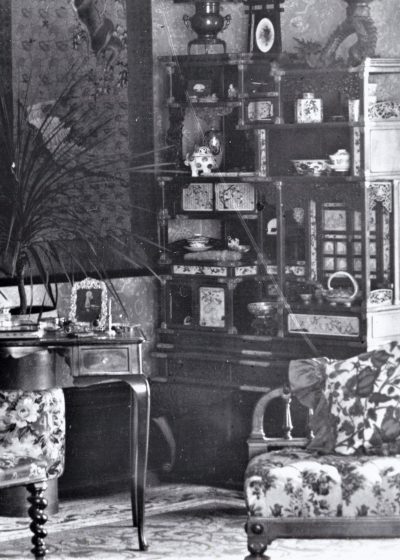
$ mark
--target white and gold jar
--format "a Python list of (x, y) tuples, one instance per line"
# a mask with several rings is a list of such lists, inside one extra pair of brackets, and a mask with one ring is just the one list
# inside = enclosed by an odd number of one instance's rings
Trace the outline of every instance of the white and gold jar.
[(323, 104), (322, 99), (318, 99), (314, 97), (314, 93), (308, 92), (310, 93), (304, 93), (301, 99), (296, 100), (295, 111), (295, 118), (297, 123), (318, 123), (323, 121)]

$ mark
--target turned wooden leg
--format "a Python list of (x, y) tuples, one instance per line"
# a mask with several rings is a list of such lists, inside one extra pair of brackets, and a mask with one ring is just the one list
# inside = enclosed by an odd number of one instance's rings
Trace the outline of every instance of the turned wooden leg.
[(259, 554), (255, 552), (254, 554), (252, 553), (244, 558), (244, 560), (271, 560), (270, 557), (263, 554)]
[(256, 545), (252, 544), (249, 544), (248, 547), (250, 554), (245, 557), (244, 560), (270, 560), (269, 556), (264, 555), (264, 551), (266, 550), (266, 546), (260, 545), (258, 542)]
[(44, 497), (44, 493), (47, 487), (46, 482), (27, 484), (27, 489), (30, 494), (28, 500), (31, 505), (28, 510), (28, 514), (32, 520), (30, 528), (33, 533), (31, 541), (34, 546), (31, 551), (35, 558), (41, 558), (45, 557), (47, 550), (45, 544), (45, 537), (47, 536), (47, 532), (44, 527), (48, 517), (45, 515), (44, 511), (47, 506), (47, 501)]
[(245, 525), (245, 530), (247, 534), (248, 540), (247, 545), (250, 555), (246, 556), (244, 560), (270, 560), (269, 556), (263, 555), (267, 548), (268, 539), (265, 533), (264, 526), (256, 521), (252, 522), (247, 522)]

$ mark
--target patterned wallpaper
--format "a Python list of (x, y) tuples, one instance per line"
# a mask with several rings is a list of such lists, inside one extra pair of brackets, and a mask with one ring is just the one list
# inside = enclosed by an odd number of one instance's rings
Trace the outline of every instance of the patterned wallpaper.
[(0, 84), (3, 92), (3, 88), (7, 88), (7, 83), (11, 81), (11, 74), (12, 70), (11, 59), (11, 9), (8, 1), (4, 0), (0, 0), (0, 20), (2, 24), (0, 27), (0, 62), (2, 83)]
[[(85, 76), (84, 80), (75, 87), (70, 100), (71, 105), (79, 103), (82, 114), (88, 109), (89, 122), (111, 117), (111, 121), (99, 131), (100, 145), (91, 150), (93, 155), (101, 158), (105, 156), (115, 158), (114, 174), (127, 178), (126, 170), (128, 159), (128, 125), (126, 23), (125, 0), (12, 0), (12, 35), (14, 92), (23, 91), (24, 85), (28, 84), (31, 103), (42, 103), (55, 100), (71, 77)], [(81, 183), (76, 193), (70, 193), (70, 204), (79, 199), (89, 209), (101, 235), (111, 231), (122, 234), (130, 231), (129, 192), (127, 187), (119, 187), (117, 191), (108, 184), (88, 180), (83, 193)], [(74, 125), (73, 132), (79, 144), (79, 131), (85, 126), (85, 122)]]

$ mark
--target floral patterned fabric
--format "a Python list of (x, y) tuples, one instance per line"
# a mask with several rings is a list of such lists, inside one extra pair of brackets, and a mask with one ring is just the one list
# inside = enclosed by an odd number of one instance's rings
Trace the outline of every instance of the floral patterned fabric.
[(25, 392), (21, 390), (11, 391), (0, 391), (0, 487), (12, 484), (22, 484), (31, 480), (40, 480), (58, 477), (62, 474), (64, 465), (65, 429), (65, 412), (64, 397), (62, 389), (56, 388), (46, 390)]
[(330, 413), (335, 418), (336, 432), (335, 452), (345, 454), (355, 454), (360, 450), (382, 454), (400, 452), (400, 347), (396, 342), (381, 349), (372, 351), (342, 362), (332, 362), (327, 365), (325, 371), (326, 376), (325, 397), (331, 402)]
[(327, 455), (321, 456), (305, 450), (287, 450), (264, 453), (253, 458), (247, 467), (245, 479), (245, 495), (247, 507), (250, 515), (258, 517), (296, 517), (303, 518), (330, 517), (400, 516), (400, 456), (392, 457), (346, 457), (338, 455), (331, 456)]
[(310, 360), (296, 360), (291, 363), (289, 373), (290, 383), (293, 391), (302, 404), (315, 409), (311, 427), (315, 436), (308, 448), (326, 453), (334, 452), (345, 455), (364, 454), (392, 455), (400, 452), (400, 347), (398, 343), (393, 342), (378, 349), (344, 360), (329, 360), (325, 358)]

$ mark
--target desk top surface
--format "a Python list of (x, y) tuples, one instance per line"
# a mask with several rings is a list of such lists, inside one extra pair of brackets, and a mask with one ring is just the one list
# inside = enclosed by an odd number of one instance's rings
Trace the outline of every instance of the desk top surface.
[(18, 335), (10, 337), (4, 337), (0, 332), (0, 348), (15, 347), (44, 347), (48, 348), (96, 345), (106, 345), (141, 344), (144, 340), (142, 337), (124, 334), (110, 335), (104, 331), (97, 334), (84, 335), (69, 335), (62, 332), (48, 332), (41, 336), (23, 337), (19, 338)]

